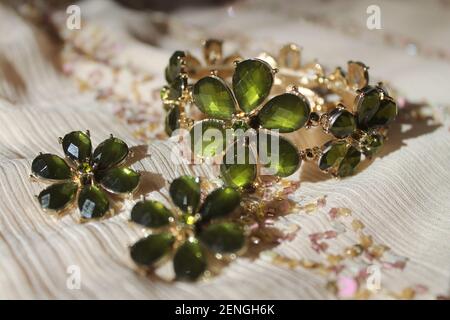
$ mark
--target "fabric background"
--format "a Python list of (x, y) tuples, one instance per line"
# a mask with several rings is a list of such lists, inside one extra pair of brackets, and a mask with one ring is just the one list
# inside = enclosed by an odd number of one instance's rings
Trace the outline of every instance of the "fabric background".
[[(310, 234), (339, 228), (329, 217), (330, 208), (349, 208), (353, 218), (360, 220), (374, 240), (389, 247), (390, 259), (407, 261), (404, 268), (382, 268), (382, 290), (372, 298), (399, 298), (412, 297), (427, 299), (450, 295), (450, 140), (448, 119), (450, 99), (448, 83), (450, 76), (450, 4), (446, 1), (377, 1), (382, 10), (382, 30), (368, 30), (365, 25), (367, 1), (243, 2), (227, 7), (178, 11), (170, 15), (130, 11), (108, 1), (95, 0), (82, 3), (82, 28), (78, 32), (65, 29), (65, 11), (52, 13), (48, 18), (62, 42), (56, 40), (30, 21), (5, 5), (0, 6), (0, 264), (0, 298), (7, 299), (119, 299), (126, 298), (149, 299), (308, 299), (345, 297), (328, 289), (327, 284), (334, 279), (313, 270), (274, 262), (274, 257), (284, 256), (292, 262), (296, 259), (327, 260), (310, 247)], [(229, 40), (227, 50), (238, 49), (248, 57), (263, 49), (274, 52), (285, 42), (299, 43), (304, 49), (304, 61), (318, 59), (327, 66), (345, 65), (347, 60), (361, 60), (368, 64), (373, 79), (386, 79), (404, 97), (417, 104), (427, 102), (431, 105), (423, 110), (425, 117), (411, 119), (409, 109), (401, 114), (380, 157), (351, 177), (339, 181), (325, 177), (311, 166), (306, 165), (292, 179), (301, 181), (301, 186), (291, 197), (301, 208), (275, 222), (283, 229), (300, 228), (293, 239), (281, 243), (255, 260), (240, 257), (215, 278), (197, 283), (169, 283), (147, 279), (135, 273), (127, 247), (142, 236), (142, 231), (128, 223), (128, 213), (135, 200), (127, 200), (121, 213), (106, 221), (78, 224), (76, 212), (59, 220), (43, 213), (34, 198), (44, 186), (29, 180), (31, 160), (41, 151), (62, 154), (56, 138), (71, 130), (90, 129), (95, 145), (112, 133), (146, 153), (133, 167), (147, 172), (144, 188), (151, 198), (167, 192), (167, 182), (187, 172), (212, 178), (215, 169), (205, 165), (194, 168), (176, 165), (168, 158), (174, 142), (162, 137), (163, 111), (156, 91), (163, 83), (163, 69), (173, 49), (188, 49), (198, 54), (200, 40), (213, 36)], [(329, 243), (331, 252), (338, 252), (358, 240), (349, 219), (342, 219), (339, 235)], [(82, 277), (81, 290), (69, 290), (66, 285), (69, 265), (79, 265)], [(360, 259), (347, 261), (342, 276), (350, 276), (367, 264)], [(304, 206), (325, 197), (327, 203), (308, 213)]]

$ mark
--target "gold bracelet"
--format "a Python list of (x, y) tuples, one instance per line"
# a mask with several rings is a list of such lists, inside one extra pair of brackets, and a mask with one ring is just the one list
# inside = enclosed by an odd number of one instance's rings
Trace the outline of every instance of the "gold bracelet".
[[(388, 126), (397, 116), (397, 105), (380, 82), (374, 86), (369, 85), (368, 67), (362, 63), (349, 61), (347, 73), (340, 68), (327, 75), (323, 67), (316, 61), (302, 65), (300, 48), (293, 44), (284, 45), (276, 57), (263, 52), (253, 59), (244, 59), (238, 54), (223, 57), (222, 42), (217, 40), (207, 40), (203, 47), (204, 63), (185, 51), (177, 51), (173, 54), (165, 71), (168, 84), (161, 90), (161, 98), (167, 111), (166, 130), (168, 135), (181, 128), (190, 131), (195, 154), (201, 157), (227, 156), (229, 145), (236, 145), (241, 136), (235, 131), (251, 129), (258, 136), (256, 149), (263, 150), (270, 159), (262, 164), (260, 159), (246, 159), (244, 163), (230, 165), (224, 161), (221, 166), (222, 177), (228, 184), (245, 189), (256, 182), (260, 168), (271, 168), (271, 174), (280, 177), (290, 176), (299, 168), (302, 160), (317, 161), (319, 169), (336, 177), (344, 177), (352, 174), (362, 158), (370, 158), (380, 150), (387, 136)], [(287, 138), (293, 133), (304, 132), (303, 128), (308, 129), (319, 128), (328, 138), (326, 143), (300, 149)], [(230, 129), (233, 133), (230, 139), (224, 138), (218, 143), (215, 139), (214, 147), (223, 146), (223, 150), (211, 148), (212, 140), (203, 138), (207, 128), (222, 132)], [(278, 140), (277, 158), (273, 159), (270, 144), (262, 142), (261, 135), (272, 138), (276, 136)], [(247, 139), (252, 136), (244, 133), (246, 147), (250, 147)], [(200, 127), (200, 139), (192, 133)], [(238, 154), (234, 151), (229, 159), (236, 158)], [(202, 146), (197, 153), (196, 146)], [(255, 164), (246, 163), (254, 160)]]

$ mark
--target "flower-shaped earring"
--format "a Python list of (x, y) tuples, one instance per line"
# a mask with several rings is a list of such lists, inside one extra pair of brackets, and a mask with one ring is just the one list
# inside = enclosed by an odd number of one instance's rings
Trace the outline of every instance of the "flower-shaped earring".
[(189, 176), (181, 176), (173, 181), (170, 186), (169, 191), (173, 204), (177, 207), (170, 210), (160, 202), (151, 200), (144, 200), (137, 203), (131, 211), (131, 220), (136, 223), (153, 231), (150, 235), (137, 241), (130, 249), (130, 256), (136, 264), (147, 269), (155, 269), (168, 257), (173, 256), (173, 267), (177, 279), (196, 280), (208, 269), (208, 259), (219, 256), (234, 254), (243, 248), (246, 240), (243, 229), (239, 224), (223, 220), (240, 206), (241, 197), (239, 192), (229, 187), (221, 187), (209, 193), (201, 205), (201, 189), (199, 179)]
[(121, 167), (131, 152), (125, 142), (112, 136), (104, 141), (92, 152), (92, 146), (89, 132), (73, 131), (60, 138), (64, 153), (65, 159), (53, 154), (40, 154), (32, 161), (32, 177), (44, 182), (55, 182), (42, 191), (37, 197), (42, 208), (46, 211), (61, 213), (70, 208), (76, 198), (82, 219), (100, 218), (111, 212), (110, 202), (107, 195), (108, 193), (121, 195), (130, 194), (137, 188), (140, 178), (139, 173), (127, 167)]

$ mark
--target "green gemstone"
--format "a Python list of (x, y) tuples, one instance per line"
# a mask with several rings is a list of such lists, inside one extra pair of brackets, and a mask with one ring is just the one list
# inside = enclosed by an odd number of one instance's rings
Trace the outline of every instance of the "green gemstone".
[(129, 151), (128, 147), (126, 143), (120, 139), (113, 137), (105, 140), (101, 143), (98, 146), (94, 151), (93, 156), (93, 160), (96, 165), (98, 170), (102, 170), (110, 168), (118, 164), (124, 160), (127, 156)]
[(306, 98), (299, 95), (288, 93), (284, 93), (273, 98), (266, 103), (258, 114), (259, 122), (261, 126), (267, 129), (277, 129), (282, 133), (286, 133), (296, 131), (305, 125), (308, 120), (310, 112), (310, 107)]
[(392, 100), (388, 99), (383, 99), (381, 102), (377, 111), (368, 122), (368, 126), (371, 128), (376, 127), (380, 127), (388, 125), (396, 118), (397, 114), (397, 107), (396, 103)]
[(168, 225), (172, 216), (171, 211), (166, 208), (161, 202), (147, 200), (138, 202), (133, 208), (131, 212), (131, 220), (134, 222), (149, 228), (159, 228)]
[(63, 150), (66, 156), (71, 159), (81, 162), (88, 160), (91, 156), (92, 150), (92, 146), (90, 138), (86, 133), (79, 131), (74, 131), (65, 135), (62, 140), (62, 144)]
[(199, 180), (200, 179), (185, 175), (175, 179), (171, 184), (169, 188), (169, 192), (171, 197), (174, 204), (179, 207), (182, 211), (190, 213), (196, 213), (200, 202), (200, 196), (201, 194)]
[(380, 151), (384, 144), (384, 138), (382, 135), (378, 134), (374, 134), (369, 137), (368, 142), (364, 149), (364, 154), (369, 157), (374, 155)]
[(206, 120), (199, 121), (192, 127), (190, 132), (191, 142), (191, 148), (193, 153), (199, 156), (206, 157), (214, 157), (218, 155), (222, 154), (226, 147), (226, 135), (225, 124), (222, 120), (204, 119)]
[(173, 106), (168, 112), (165, 119), (165, 130), (166, 134), (170, 137), (174, 131), (180, 128), (180, 118), (181, 114), (180, 110), (178, 106)]
[(174, 269), (176, 276), (177, 280), (187, 280), (191, 281), (195, 280), (202, 275), (205, 270), (207, 265), (205, 256), (200, 245), (198, 241), (194, 239), (190, 239), (183, 243), (177, 250), (173, 260)]
[(335, 142), (330, 142), (325, 145), (323, 150), (322, 155), (319, 160), (319, 166), (320, 170), (327, 170), (336, 165), (340, 163), (345, 155), (347, 150), (347, 145), (345, 141), (337, 141)]
[(130, 193), (135, 190), (139, 183), (140, 177), (139, 173), (129, 168), (115, 168), (107, 170), (101, 177), (100, 184), (108, 191), (114, 193)]
[(33, 160), (32, 165), (32, 173), (39, 177), (46, 179), (57, 180), (66, 180), (71, 178), (72, 174), (70, 168), (64, 160), (58, 156), (50, 154), (40, 154)]
[(165, 72), (166, 81), (169, 83), (172, 83), (182, 70), (182, 59), (186, 57), (186, 56), (185, 52), (181, 51), (175, 51), (172, 55), (169, 60), (169, 65), (166, 67)]
[(336, 141), (327, 143), (319, 160), (319, 169), (324, 170), (333, 169), (336, 175), (340, 177), (344, 177), (353, 174), (353, 173), (360, 161), (361, 157), (361, 153), (355, 147), (347, 145), (346, 141)]
[(355, 147), (351, 146), (347, 149), (347, 151), (344, 157), (340, 163), (337, 171), (337, 175), (340, 177), (345, 177), (353, 174), (355, 170), (361, 159), (361, 153)]
[(130, 251), (131, 257), (136, 264), (149, 267), (159, 261), (161, 258), (169, 253), (175, 240), (173, 236), (169, 233), (160, 233), (158, 234), (150, 235), (145, 238), (141, 239), (131, 246)]
[(236, 224), (232, 223), (224, 222), (226, 223), (219, 223), (210, 225), (203, 230), (200, 234), (200, 239), (208, 248), (214, 252), (223, 253), (230, 253), (235, 252), (242, 248), (245, 242), (245, 237), (242, 228)]
[(346, 110), (335, 108), (329, 115), (329, 131), (337, 138), (341, 139), (346, 137), (350, 135), (355, 131), (356, 127), (356, 122), (353, 114)]
[(273, 76), (271, 67), (264, 61), (256, 59), (248, 59), (250, 60), (245, 60), (238, 63), (235, 70), (232, 81), (233, 91), (239, 106), (244, 112), (249, 113), (261, 104), (269, 95), (273, 82)]
[(363, 88), (358, 98), (357, 107), (357, 115), (358, 125), (362, 128), (367, 128), (368, 122), (378, 110), (380, 103), (380, 94), (378, 88), (368, 86)]
[(104, 217), (109, 208), (109, 201), (105, 193), (97, 187), (93, 185), (87, 185), (82, 188), (79, 195), (78, 200), (78, 206), (82, 217), (87, 219)]
[(282, 137), (268, 134), (260, 132), (258, 145), (259, 161), (266, 169), (270, 170), (264, 175), (273, 175), (281, 177), (286, 177), (291, 175), (296, 172), (299, 167), (300, 167), (301, 161), (297, 148), (288, 140)]
[(167, 93), (167, 98), (171, 100), (176, 100), (182, 96), (183, 90), (186, 84), (186, 80), (183, 76), (179, 76), (174, 79), (174, 81), (168, 86)]
[(206, 198), (199, 212), (200, 212), (203, 221), (226, 216), (236, 209), (239, 206), (241, 199), (240, 193), (236, 190), (230, 187), (223, 187), (215, 190), (210, 193)]
[(226, 120), (231, 119), (233, 114), (235, 111), (235, 103), (231, 91), (223, 80), (214, 76), (209, 76), (201, 79), (193, 86), (193, 95), (194, 101), (198, 108), (204, 113), (213, 118)]
[(38, 197), (39, 202), (42, 208), (54, 211), (58, 211), (62, 210), (67, 207), (70, 203), (75, 197), (78, 187), (76, 183), (70, 182), (60, 183), (54, 184), (41, 191)]
[(226, 184), (232, 187), (245, 188), (250, 186), (256, 178), (257, 173), (257, 169), (255, 157), (247, 146), (243, 146), (235, 142), (227, 151), (223, 159), (223, 162), (220, 167), (221, 175)]

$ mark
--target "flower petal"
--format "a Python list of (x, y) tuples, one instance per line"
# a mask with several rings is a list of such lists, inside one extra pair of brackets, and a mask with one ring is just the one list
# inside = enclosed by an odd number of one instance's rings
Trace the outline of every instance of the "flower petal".
[(194, 101), (198, 108), (204, 113), (213, 118), (226, 120), (231, 118), (236, 109), (234, 99), (231, 91), (225, 82), (221, 78), (214, 76), (209, 76), (203, 78), (196, 82), (193, 88), (193, 95)]
[(137, 187), (139, 183), (140, 177), (139, 173), (129, 168), (114, 168), (110, 169), (103, 174), (100, 180), (101, 186), (108, 191), (114, 193), (130, 193), (134, 191)]
[(147, 200), (138, 202), (133, 208), (131, 212), (131, 220), (134, 222), (149, 228), (157, 228), (168, 225), (172, 216), (171, 211), (166, 208), (161, 202)]
[(291, 175), (296, 172), (299, 167), (300, 167), (301, 161), (297, 148), (288, 140), (280, 136), (264, 133), (260, 130), (259, 137), (258, 150), (260, 163), (264, 165), (266, 172), (261, 172), (267, 175), (274, 175), (280, 177), (286, 177)]
[(196, 122), (190, 131), (191, 147), (191, 151), (196, 155), (206, 157), (214, 157), (223, 153), (227, 145), (226, 140), (225, 123), (221, 120), (210, 119), (206, 119), (201, 121)]
[(199, 212), (200, 212), (203, 221), (215, 218), (223, 217), (229, 214), (233, 211), (239, 206), (241, 199), (240, 193), (233, 188), (229, 187), (223, 187), (215, 190), (210, 193), (206, 198)]
[(110, 137), (102, 142), (98, 146), (94, 151), (93, 156), (93, 161), (97, 166), (98, 170), (104, 170), (112, 167), (118, 164), (124, 160), (127, 156), (129, 151), (128, 147), (126, 143), (120, 139), (114, 137)]
[(232, 80), (233, 91), (239, 106), (244, 112), (249, 113), (261, 104), (269, 95), (273, 82), (273, 77), (272, 70), (269, 64), (259, 59), (250, 59), (241, 61), (237, 65)]
[(190, 213), (196, 213), (200, 202), (200, 188), (199, 179), (191, 176), (186, 175), (180, 177), (173, 180), (170, 186), (169, 191), (171, 198), (175, 205), (179, 207), (182, 211)]
[(274, 97), (268, 101), (258, 113), (258, 118), (262, 127), (268, 129), (277, 129), (282, 133), (286, 133), (295, 131), (303, 127), (309, 119), (310, 111), (309, 101), (303, 96), (299, 94), (285, 93)]
[(160, 233), (158, 234), (150, 235), (137, 241), (130, 249), (130, 253), (131, 257), (136, 264), (146, 266), (150, 266), (158, 262), (161, 258), (169, 253), (175, 240), (171, 233)]
[(221, 175), (226, 184), (233, 187), (244, 188), (250, 186), (256, 178), (257, 172), (256, 160), (250, 148), (237, 143), (228, 149), (223, 159), (223, 162), (220, 167)]
[(49, 154), (40, 154), (33, 160), (32, 165), (32, 173), (41, 178), (52, 180), (66, 180), (72, 178), (72, 173), (69, 166), (67, 164), (61, 157), (55, 155)]
[(54, 184), (41, 191), (38, 198), (40, 204), (43, 209), (47, 209), (53, 211), (60, 211), (66, 208), (71, 202), (75, 198), (78, 187), (76, 183), (70, 182), (60, 183)]
[(210, 249), (215, 252), (222, 253), (230, 253), (235, 252), (242, 248), (245, 242), (245, 238), (244, 233), (242, 228), (236, 224), (227, 222), (223, 223), (214, 224), (210, 225), (200, 232), (200, 240)]
[(63, 150), (66, 156), (72, 160), (79, 161), (77, 162), (82, 162), (86, 161), (90, 159), (92, 154), (92, 147), (91, 140), (88, 134), (81, 131), (74, 131), (65, 135), (62, 140), (62, 144)]
[(194, 239), (190, 239), (183, 243), (177, 250), (173, 260), (174, 268), (176, 275), (177, 279), (182, 280), (196, 280), (206, 269), (207, 264), (206, 259), (203, 252), (198, 240)]
[(109, 209), (109, 201), (105, 193), (95, 185), (87, 185), (82, 188), (78, 197), (78, 205), (80, 212), (81, 216), (86, 219), (97, 218), (101, 218), (106, 214)]

